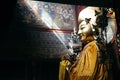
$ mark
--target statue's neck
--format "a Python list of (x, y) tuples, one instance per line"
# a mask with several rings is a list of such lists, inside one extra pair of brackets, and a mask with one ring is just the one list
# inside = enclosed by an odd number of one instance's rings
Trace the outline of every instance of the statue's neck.
[(95, 40), (93, 36), (89, 36), (83, 41), (81, 42), (85, 45), (89, 43), (90, 42)]

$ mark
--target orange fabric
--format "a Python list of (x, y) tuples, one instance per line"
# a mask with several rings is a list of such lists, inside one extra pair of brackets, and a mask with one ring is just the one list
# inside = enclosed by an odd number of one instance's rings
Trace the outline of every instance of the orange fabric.
[(68, 67), (70, 64), (71, 63), (67, 60), (63, 60), (60, 62), (59, 71), (59, 80), (66, 80), (66, 76), (68, 68)]
[(99, 50), (97, 46), (95, 41), (91, 41), (93, 42), (88, 43), (84, 48), (82, 52), (81, 51), (80, 55), (74, 65), (75, 65), (72, 69), (72, 71), (70, 73), (70, 80), (108, 80), (107, 76), (108, 78), (106, 65), (102, 64), (98, 64), (98, 57), (97, 57), (99, 53)]

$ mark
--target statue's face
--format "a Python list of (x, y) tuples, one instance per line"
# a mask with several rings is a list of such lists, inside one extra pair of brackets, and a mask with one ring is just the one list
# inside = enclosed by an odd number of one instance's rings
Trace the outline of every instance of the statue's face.
[(87, 37), (91, 36), (92, 30), (91, 24), (90, 23), (86, 23), (86, 21), (82, 21), (79, 25), (78, 35), (80, 36), (80, 40), (83, 41), (84, 41), (88, 38)]

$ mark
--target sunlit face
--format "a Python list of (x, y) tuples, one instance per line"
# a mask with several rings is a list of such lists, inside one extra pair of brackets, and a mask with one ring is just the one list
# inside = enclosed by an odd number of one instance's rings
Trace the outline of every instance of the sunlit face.
[(109, 8), (108, 10), (108, 14), (110, 14), (109, 18), (110, 17), (114, 19), (115, 19), (115, 12), (113, 8)]
[(80, 37), (81, 41), (85, 41), (87, 38), (87, 37), (91, 36), (92, 30), (91, 24), (89, 23), (84, 22), (86, 21), (82, 21), (79, 25), (79, 29), (78, 33)]

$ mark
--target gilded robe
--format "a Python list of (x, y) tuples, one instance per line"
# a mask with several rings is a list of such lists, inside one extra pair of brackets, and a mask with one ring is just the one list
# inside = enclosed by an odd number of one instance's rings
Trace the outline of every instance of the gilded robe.
[[(108, 67), (107, 65), (103, 63), (99, 63), (99, 59), (98, 57), (100, 56), (99, 49), (96, 43), (96, 41), (92, 41), (90, 42), (85, 46), (81, 52), (77, 57), (77, 60), (72, 64), (70, 72), (68, 69), (68, 73), (66, 71), (67, 71), (65, 67), (66, 66), (68, 65), (66, 63), (65, 65), (64, 63), (66, 62), (62, 61), (64, 62), (61, 62), (61, 67), (63, 64), (64, 64), (64, 67), (64, 69), (60, 68), (62, 69), (60, 69), (61, 71), (59, 75), (59, 80), (64, 80), (69, 80), (65, 77), (70, 78), (68, 79), (70, 80), (113, 80), (112, 75), (110, 75), (108, 71)], [(64, 78), (62, 78), (61, 79), (60, 74), (64, 75)], [(66, 72), (68, 75), (66, 76), (66, 75), (65, 76)]]
[(78, 57), (76, 61), (73, 65), (74, 65), (70, 73), (70, 80), (111, 80), (109, 79), (108, 78), (108, 74), (107, 67), (106, 65), (101, 63), (101, 64), (99, 63), (98, 58), (100, 54), (99, 51), (97, 44), (96, 46), (96, 41), (91, 41), (93, 42), (90, 42), (85, 46), (83, 50)]

